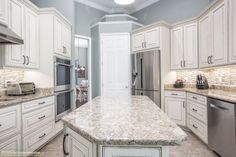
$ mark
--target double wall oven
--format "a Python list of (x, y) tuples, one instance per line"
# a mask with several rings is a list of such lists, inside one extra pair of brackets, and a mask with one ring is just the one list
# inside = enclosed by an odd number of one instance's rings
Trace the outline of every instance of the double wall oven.
[(72, 94), (73, 90), (72, 88), (71, 90), (71, 75), (72, 69), (71, 60), (55, 57), (54, 58), (54, 85), (55, 101), (56, 117), (56, 121), (60, 120), (62, 116), (71, 111)]

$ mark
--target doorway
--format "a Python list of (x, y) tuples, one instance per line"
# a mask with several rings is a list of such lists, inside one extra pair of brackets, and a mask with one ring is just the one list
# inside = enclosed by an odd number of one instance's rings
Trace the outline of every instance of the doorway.
[(76, 108), (80, 107), (81, 106), (90, 100), (91, 100), (92, 87), (91, 86), (91, 38), (89, 37), (77, 35), (75, 35), (75, 76), (76, 96)]

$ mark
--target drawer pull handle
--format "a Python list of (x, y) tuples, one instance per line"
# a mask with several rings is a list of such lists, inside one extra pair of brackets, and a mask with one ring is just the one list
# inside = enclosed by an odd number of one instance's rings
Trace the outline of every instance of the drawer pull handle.
[(192, 126), (197, 129), (199, 128), (193, 124)]
[(41, 102), (37, 104), (42, 105), (46, 103), (47, 102)]
[(45, 118), (47, 116), (44, 115), (38, 118), (40, 120)]
[(39, 139), (41, 139), (45, 137), (47, 135), (45, 133), (43, 134), (40, 136), (39, 135)]
[(199, 111), (193, 108), (192, 110), (195, 112)]
[(66, 137), (70, 135), (69, 134), (65, 134), (63, 138), (63, 152), (65, 156), (68, 156), (69, 154), (69, 152), (66, 152), (65, 147), (65, 145)]
[(199, 98), (193, 96), (192, 98), (196, 100)]
[(173, 93), (171, 95), (177, 96), (179, 94)]
[(2, 124), (0, 124), (0, 127), (2, 127)]

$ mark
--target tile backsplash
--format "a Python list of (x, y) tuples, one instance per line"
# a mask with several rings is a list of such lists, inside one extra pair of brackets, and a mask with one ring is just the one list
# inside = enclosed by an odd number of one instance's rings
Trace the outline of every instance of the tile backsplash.
[(186, 81), (185, 83), (188, 84), (195, 84), (197, 74), (204, 74), (207, 78), (210, 85), (229, 86), (231, 86), (236, 87), (236, 65), (232, 66), (222, 67), (218, 67), (209, 69), (191, 70), (180, 71), (176, 71), (176, 75), (177, 79), (182, 79)]
[(22, 70), (16, 70), (4, 69), (0, 69), (0, 89), (3, 89), (4, 87), (5, 82), (6, 80), (10, 80), (14, 81), (21, 82), (24, 80), (24, 71)]

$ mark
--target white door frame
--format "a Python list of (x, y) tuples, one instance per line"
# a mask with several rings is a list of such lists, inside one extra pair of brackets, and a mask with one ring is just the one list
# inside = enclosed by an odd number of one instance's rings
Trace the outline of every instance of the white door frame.
[(100, 39), (100, 66), (101, 64), (100, 73), (100, 88), (101, 86), (100, 90), (101, 96), (103, 95), (103, 69), (102, 62), (103, 64), (103, 56), (102, 43), (102, 39), (104, 36), (113, 35), (128, 35), (129, 37), (129, 45), (128, 49), (130, 50), (128, 50), (130, 53), (129, 58), (129, 62), (128, 73), (130, 73), (129, 77), (128, 79), (130, 80), (128, 85), (130, 90), (130, 94), (131, 92), (131, 40), (130, 33), (126, 32), (122, 32), (124, 33), (100, 33), (99, 37)]
[(87, 57), (88, 61), (88, 79), (89, 85), (88, 96), (88, 100), (91, 100), (92, 98), (92, 74), (91, 70), (92, 70), (91, 66), (92, 66), (91, 58), (92, 46), (92, 42), (91, 37), (79, 35), (74, 35), (74, 38), (78, 38), (88, 40), (89, 44), (88, 49), (88, 59)]

